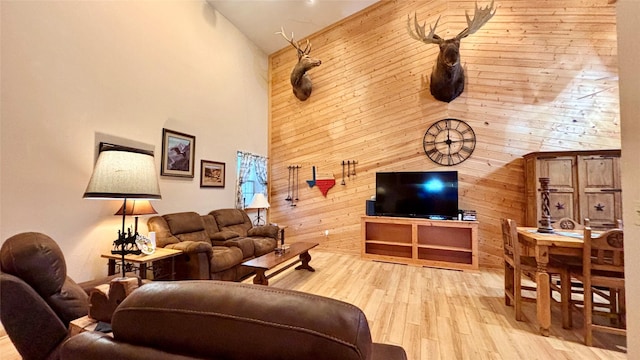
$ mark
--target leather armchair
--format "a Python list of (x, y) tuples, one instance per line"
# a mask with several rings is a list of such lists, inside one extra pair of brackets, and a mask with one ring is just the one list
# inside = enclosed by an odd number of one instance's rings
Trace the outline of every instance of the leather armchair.
[(113, 315), (113, 337), (95, 332), (86, 332), (73, 337), (65, 342), (61, 350), (62, 360), (109, 359), (212, 359), (241, 360), (310, 359), (319, 360), (382, 359), (387, 360), (406, 359), (405, 350), (399, 346), (373, 343), (366, 317), (360, 309), (342, 301), (300, 292), (255, 285), (216, 281), (184, 281), (180, 282), (154, 282), (135, 291), (120, 304)]
[(109, 282), (112, 277), (90, 282), (78, 284), (68, 277), (65, 259), (61, 250), (55, 241), (45, 234), (29, 232), (15, 235), (6, 240), (0, 249), (0, 319), (9, 337), (24, 360), (37, 359), (58, 359), (59, 345), (67, 338), (69, 321), (88, 315), (89, 306), (88, 293), (95, 285)]

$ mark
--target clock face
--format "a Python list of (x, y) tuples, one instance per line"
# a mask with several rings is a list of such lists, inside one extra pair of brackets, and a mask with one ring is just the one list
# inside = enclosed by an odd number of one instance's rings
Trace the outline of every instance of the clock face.
[(476, 137), (472, 128), (465, 121), (454, 119), (446, 119), (438, 121), (429, 127), (424, 136), (423, 145), (426, 155), (434, 162), (440, 165), (451, 166), (461, 163), (471, 156), (475, 148), (476, 142)]

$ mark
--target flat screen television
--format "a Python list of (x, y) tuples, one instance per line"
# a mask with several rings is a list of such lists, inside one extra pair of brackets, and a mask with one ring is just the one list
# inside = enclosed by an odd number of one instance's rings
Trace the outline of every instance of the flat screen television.
[(375, 213), (379, 216), (414, 217), (437, 219), (457, 219), (458, 209), (458, 176), (457, 171), (430, 171), (426, 172), (376, 172), (376, 190)]

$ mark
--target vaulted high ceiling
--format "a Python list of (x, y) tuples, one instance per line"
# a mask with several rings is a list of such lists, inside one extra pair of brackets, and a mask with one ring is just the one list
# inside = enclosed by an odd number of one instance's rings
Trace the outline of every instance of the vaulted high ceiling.
[(258, 0), (206, 0), (260, 48), (268, 55), (288, 45), (281, 36), (275, 34), (282, 26), (289, 35), (293, 32), (296, 40), (300, 40), (307, 36), (316, 32), (377, 2), (376, 0)]

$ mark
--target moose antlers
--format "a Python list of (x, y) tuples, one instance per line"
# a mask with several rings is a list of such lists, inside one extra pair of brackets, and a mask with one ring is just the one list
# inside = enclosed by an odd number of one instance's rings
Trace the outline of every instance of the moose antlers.
[(303, 50), (298, 42), (294, 42), (294, 36), (292, 32), (290, 39), (285, 34), (283, 26), (280, 31), (275, 34), (279, 34), (297, 50), (298, 62), (293, 68), (290, 79), (293, 89), (294, 94), (299, 100), (304, 101), (310, 96), (312, 89), (312, 83), (307, 71), (320, 65), (322, 60), (310, 58), (311, 44), (308, 38)]
[[(465, 10), (465, 14), (467, 22), (467, 27), (458, 34), (454, 39), (459, 40), (475, 33), (495, 15), (496, 11), (494, 7), (494, 1), (492, 0), (491, 4), (483, 8), (478, 7), (477, 1), (475, 5), (474, 17), (471, 19)], [(414, 23), (415, 33), (412, 31), (409, 16), (407, 18), (410, 37), (428, 44), (440, 44), (446, 40), (435, 34), (436, 27), (440, 19), (440, 15), (432, 28), (431, 25), (429, 34), (425, 34), (426, 21), (423, 25), (419, 25), (417, 18), (417, 13), (414, 13)]]
[(414, 14), (413, 26), (412, 27), (410, 15), (407, 16), (407, 25), (409, 34), (412, 38), (427, 44), (435, 44), (439, 45), (440, 49), (436, 64), (431, 75), (430, 90), (432, 95), (438, 100), (446, 102), (450, 102), (456, 98), (463, 92), (465, 79), (464, 69), (460, 66), (460, 56), (459, 52), (460, 40), (476, 32), (494, 16), (496, 12), (493, 0), (491, 4), (483, 8), (479, 8), (476, 2), (473, 19), (465, 12), (467, 23), (467, 27), (453, 38), (445, 40), (435, 33), (440, 17), (436, 21), (433, 27), (429, 26), (429, 33), (426, 32), (426, 22), (421, 26), (417, 19), (417, 14)]

